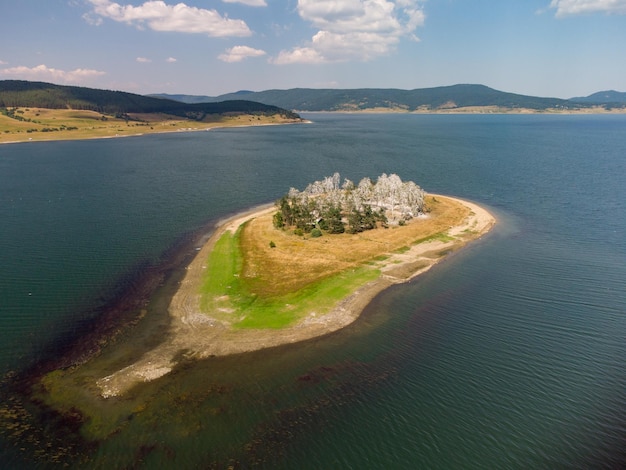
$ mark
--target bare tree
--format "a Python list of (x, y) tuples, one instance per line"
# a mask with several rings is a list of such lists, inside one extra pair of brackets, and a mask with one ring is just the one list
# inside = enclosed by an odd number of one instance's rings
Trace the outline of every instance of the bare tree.
[(342, 217), (348, 221), (353, 232), (374, 228), (378, 220), (385, 227), (389, 218), (394, 221), (403, 221), (416, 216), (423, 212), (425, 192), (412, 181), (403, 182), (397, 174), (381, 174), (374, 184), (370, 178), (363, 178), (357, 186), (347, 178), (340, 187), (341, 178), (338, 172), (333, 175), (309, 184), (303, 192), (291, 187), (287, 196), (276, 203), (281, 213), (276, 226), (283, 222), (287, 225), (295, 225), (299, 228), (307, 229), (312, 227), (322, 219), (326, 218), (333, 221), (334, 233), (338, 233), (342, 230), (339, 226)]

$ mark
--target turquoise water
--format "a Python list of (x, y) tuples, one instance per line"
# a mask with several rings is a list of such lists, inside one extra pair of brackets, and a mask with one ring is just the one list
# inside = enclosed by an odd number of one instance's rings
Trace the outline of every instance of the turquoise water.
[[(500, 221), (492, 233), (408, 285), (395, 287), (379, 296), (354, 325), (330, 336), (294, 346), (191, 364), (167, 379), (139, 388), (127, 401), (96, 403), (109, 416), (119, 416), (115, 431), (69, 463), (104, 468), (312, 468), (619, 468), (626, 460), (622, 445), (626, 438), (626, 236), (626, 116), (445, 116), (312, 114), (310, 125), (236, 129), (94, 141), (0, 145), (0, 365), (4, 374), (65, 350), (58, 338), (83, 334), (120, 292), (199, 229), (231, 213), (278, 198), (292, 186), (300, 188), (336, 171), (351, 180), (393, 172), (431, 192), (460, 196), (488, 206)], [(1, 433), (0, 452), (12, 468), (48, 467), (49, 456), (34, 458), (38, 446)], [(64, 431), (64, 439), (78, 439), (81, 431)]]

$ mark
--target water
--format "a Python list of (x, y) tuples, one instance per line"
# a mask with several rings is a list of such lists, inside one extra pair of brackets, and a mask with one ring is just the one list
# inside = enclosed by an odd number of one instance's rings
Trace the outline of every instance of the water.
[[(96, 402), (77, 394), (76, 405), (101, 409), (103, 423), (85, 426), (101, 438), (72, 464), (111, 468), (228, 468), (424, 468), (619, 468), (626, 460), (626, 372), (626, 188), (626, 116), (453, 116), (312, 114), (313, 125), (237, 129), (95, 141), (39, 143), (0, 146), (0, 364), (4, 373), (45, 357), (55, 339), (83, 331), (113, 297), (187, 235), (228, 214), (278, 198), (292, 186), (300, 188), (337, 171), (351, 180), (393, 172), (434, 192), (464, 197), (486, 205), (500, 220), (491, 234), (439, 265), (413, 283), (393, 288), (376, 298), (357, 323), (336, 334), (299, 345), (188, 365), (168, 379), (145, 385), (123, 401)], [(31, 459), (38, 447), (1, 433), (0, 451), (13, 468), (47, 467), (46, 457)]]

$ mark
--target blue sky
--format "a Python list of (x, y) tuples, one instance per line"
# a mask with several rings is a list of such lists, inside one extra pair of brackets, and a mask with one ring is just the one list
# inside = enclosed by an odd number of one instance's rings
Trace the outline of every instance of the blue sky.
[(144, 94), (157, 92), (214, 95), (245, 89), (254, 91), (300, 87), (325, 88), (396, 88), (409, 89), (466, 83), (482, 84), (504, 91), (531, 95), (567, 98), (609, 89), (626, 91), (626, 0), (183, 0), (13, 0), (0, 2), (0, 79), (25, 79), (134, 92)]

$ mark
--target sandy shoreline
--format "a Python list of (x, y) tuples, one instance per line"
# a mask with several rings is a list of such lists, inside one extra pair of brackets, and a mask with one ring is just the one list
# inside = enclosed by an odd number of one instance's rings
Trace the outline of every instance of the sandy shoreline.
[(193, 259), (178, 290), (172, 299), (169, 308), (171, 327), (167, 339), (160, 345), (147, 353), (135, 363), (96, 381), (102, 396), (106, 398), (121, 395), (138, 383), (153, 380), (170, 372), (181, 359), (198, 359), (253, 351), (318, 337), (345, 327), (357, 319), (363, 310), (377, 294), (394, 284), (406, 282), (425, 272), (443, 258), (432, 253), (462, 246), (488, 232), (495, 223), (495, 218), (485, 209), (468, 201), (437, 195), (460, 202), (470, 209), (470, 215), (459, 225), (449, 228), (449, 241), (433, 240), (414, 245), (406, 252), (390, 254), (381, 267), (382, 275), (377, 279), (363, 286), (341, 301), (328, 314), (318, 315), (313, 312), (294, 325), (277, 330), (232, 329), (227, 325), (201, 312), (199, 304), (200, 296), (197, 291), (208, 256), (217, 241), (225, 231), (234, 231), (245, 221), (276, 211), (274, 205), (265, 205), (234, 216), (222, 222)]
[[(63, 135), (64, 136), (56, 136), (52, 133), (44, 134), (40, 133), (23, 135), (21, 133), (18, 140), (2, 140), (5, 138), (17, 135), (14, 133), (0, 136), (0, 145), (7, 144), (19, 144), (41, 142), (54, 142), (71, 141), (113, 139), (132, 137), (139, 137), (149, 135), (184, 133), (204, 132), (221, 129), (273, 126), (296, 124), (308, 124), (313, 123), (309, 120), (303, 119), (297, 120), (290, 120), (271, 122), (235, 123), (197, 123), (191, 122), (183, 126), (170, 129), (159, 129), (149, 130), (145, 128), (141, 128), (125, 133), (121, 133), (102, 135), (83, 135), (80, 131)], [(194, 125), (199, 127), (189, 127)]]

